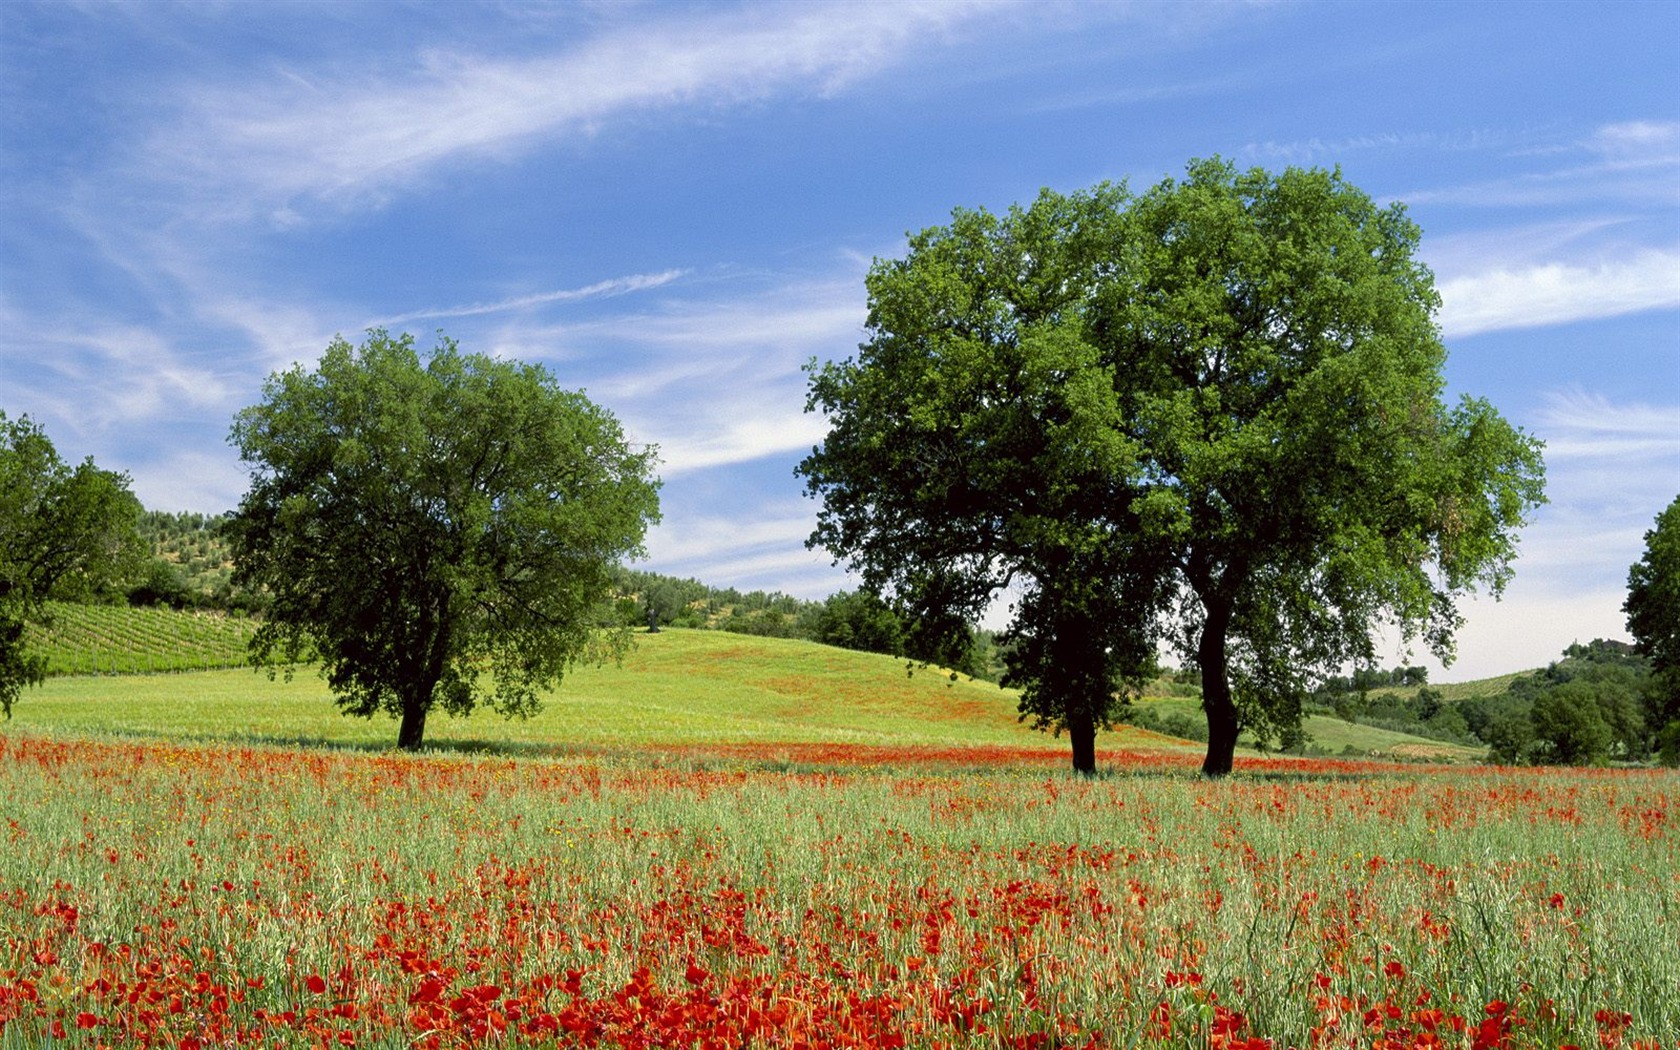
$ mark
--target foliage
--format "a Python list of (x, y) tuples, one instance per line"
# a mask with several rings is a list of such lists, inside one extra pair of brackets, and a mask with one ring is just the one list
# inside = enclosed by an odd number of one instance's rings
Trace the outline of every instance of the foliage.
[(1470, 730), (1490, 747), (1490, 758), (1505, 764), (1601, 765), (1611, 761), (1641, 761), (1651, 755), (1652, 743), (1643, 714), (1643, 702), (1651, 685), (1650, 663), (1625, 643), (1599, 639), (1585, 645), (1573, 644), (1564, 651), (1563, 658), (1532, 674), (1515, 677), (1503, 695), (1463, 701), (1456, 705)]
[(639, 623), (654, 622), (664, 626), (715, 629), (739, 634), (809, 640), (856, 650), (898, 656), (950, 668), (973, 677), (996, 680), (1000, 670), (992, 665), (996, 655), (990, 634), (963, 624), (946, 634), (924, 630), (915, 620), (865, 591), (840, 591), (820, 601), (802, 600), (780, 592), (711, 587), (696, 580), (622, 568), (617, 575), (616, 593), (631, 598), (634, 611), (627, 617)]
[(175, 513), (148, 510), (140, 517), (140, 529), (153, 557), (141, 580), (126, 592), (129, 603), (140, 606), (161, 605), (178, 609), (189, 608), (260, 613), (266, 602), (262, 594), (234, 584), (232, 556), (227, 537), (223, 533), (228, 516), (186, 512)]
[(885, 602), (865, 591), (852, 592), (840, 591), (828, 598), (819, 610), (815, 619), (813, 639), (822, 643), (857, 650), (899, 656), (904, 654), (906, 641), (904, 622)]
[(1630, 568), (1627, 599), (1624, 605), (1628, 627), (1640, 652), (1650, 659), (1654, 674), (1644, 714), (1666, 764), (1680, 765), (1680, 496), (1657, 516), (1655, 527), (1645, 534), (1646, 549), (1641, 559)]
[(1646, 772), (1399, 771), (1351, 763), (1266, 761), (1268, 775), (1214, 788), (1174, 769), (1139, 761), (1122, 776), (1073, 781), (1009, 760), (965, 768), (890, 749), (876, 765), (831, 758), (818, 769), (777, 763), (769, 750), (731, 761), (644, 753), (523, 760), (52, 737), (0, 733), (0, 835), (0, 1046), (352, 1046), (385, 1050), (497, 1046), (1043, 1048), (1423, 1048), (1673, 1047), (1680, 1038), (1680, 953), (1673, 952), (1673, 917), (1680, 908), (1680, 793), (1673, 778)]
[(335, 338), (314, 371), (300, 366), (268, 378), (262, 402), (238, 414), (230, 437), (252, 469), (252, 487), (227, 525), (239, 584), (271, 593), (272, 606), (251, 647), (258, 662), (293, 661), (317, 655), (343, 709), (365, 717), (382, 710), (401, 717), (399, 746), (418, 748), (432, 707), (463, 715), (484, 699), (505, 716), (527, 715), (580, 657), (622, 653), (627, 633), (597, 629), (617, 561), (639, 553), (646, 526), (658, 518), (654, 449), (632, 450), (615, 418), (538, 367), (463, 353), (445, 336), (424, 362), (408, 337), (374, 330), (358, 348)]
[(0, 709), (8, 719), (23, 688), (40, 683), (46, 672), (46, 661), (29, 647), (27, 626), (48, 620), (48, 600), (63, 598), (89, 600), (104, 597), (136, 571), (142, 555), (136, 524), (142, 508), (129, 489), (127, 476), (97, 468), (90, 458), (73, 468), (64, 462), (42, 430), (26, 416), (13, 421), (0, 412)]
[(1483, 400), (1446, 405), (1432, 275), (1414, 257), (1420, 234), (1398, 205), (1382, 209), (1332, 171), (1241, 172), (1215, 159), (1137, 196), (1110, 184), (1066, 197), (1046, 190), (1026, 209), (954, 212), (951, 224), (913, 235), (906, 258), (878, 262), (868, 275), (870, 336), (856, 359), (812, 367), (808, 408), (828, 413), (830, 433), (798, 470), (824, 506), (812, 539), (861, 572), (866, 586), (935, 625), (972, 621), (1000, 589), (1018, 587), (1011, 626), (1000, 639), (1027, 718), (1071, 734), (1076, 768), (1089, 770), (1093, 734), (1152, 670), (1158, 641), (1168, 641), (1200, 668), (1210, 733), (1206, 773), (1227, 773), (1239, 729), (1280, 736), (1294, 732), (1309, 682), (1349, 663), (1370, 663), (1377, 629), (1393, 625), (1446, 660), (1459, 619), (1454, 600), (1479, 584), (1497, 593), (1511, 573), (1516, 527), (1543, 496), (1539, 444), (1509, 425)]
[(154, 556), (145, 568), (141, 580), (127, 589), (127, 599), (131, 605), (141, 607), (154, 607), (159, 606), (180, 610), (194, 604), (194, 595), (183, 574), (176, 564), (162, 558)]
[(1386, 670), (1375, 667), (1360, 667), (1349, 676), (1335, 675), (1326, 678), (1315, 692), (1330, 695), (1350, 693), (1365, 693), (1379, 688), (1423, 686), (1429, 681), (1426, 667), (1402, 665)]

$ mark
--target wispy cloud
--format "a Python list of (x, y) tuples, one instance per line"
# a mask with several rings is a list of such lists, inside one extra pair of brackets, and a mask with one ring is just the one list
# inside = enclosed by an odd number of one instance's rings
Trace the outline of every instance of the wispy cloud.
[(421, 309), (368, 322), (363, 328), (385, 327), (403, 324), (414, 320), (436, 318), (459, 318), (526, 309), (559, 303), (567, 303), (618, 296), (663, 286), (679, 279), (690, 272), (684, 269), (669, 269), (658, 273), (633, 275), (600, 281), (581, 288), (559, 290), (510, 298), (494, 302), (439, 308)]
[(692, 518), (685, 522), (681, 530), (661, 533), (650, 544), (650, 553), (670, 563), (683, 563), (711, 559), (719, 549), (744, 550), (769, 547), (781, 550), (800, 549), (815, 527), (815, 505), (807, 503), (762, 506), (751, 520), (711, 515)]
[(666, 477), (806, 451), (821, 440), (826, 427), (819, 416), (803, 412), (807, 384), (802, 368), (810, 358), (834, 358), (852, 354), (864, 330), (865, 298), (860, 275), (851, 272), (856, 263), (848, 258), (842, 265), (845, 274), (824, 280), (743, 280), (735, 287), (711, 286), (709, 298), (673, 297), (643, 309), (603, 314), (587, 321), (550, 324), (511, 323), (487, 334), (491, 351), (508, 356), (554, 362), (560, 375), (588, 375), (589, 394), (612, 407), (637, 439), (660, 445)]
[(1238, 161), (1267, 165), (1300, 165), (1337, 163), (1355, 154), (1374, 152), (1464, 152), (1487, 149), (1508, 144), (1512, 138), (1504, 133), (1482, 129), (1471, 129), (1460, 132), (1412, 131), (1381, 131), (1329, 139), (1316, 137), (1283, 141), (1271, 140), (1247, 143), (1236, 152)]
[(1643, 249), (1626, 258), (1586, 264), (1556, 262), (1515, 269), (1498, 269), (1447, 279), (1437, 286), (1443, 301), (1440, 320), (1445, 335), (1458, 338), (1492, 330), (1532, 327), (1617, 316), (1648, 310), (1680, 307), (1680, 248)]
[(877, 72), (962, 25), (1001, 9), (1005, 3), (949, 2), (870, 4), (836, 3), (756, 6), (722, 17), (684, 17), (607, 32), (565, 53), (511, 60), (440, 51), (419, 55), (417, 67), (400, 79), (318, 80), (304, 70), (249, 90), (203, 94), (189, 102), (184, 120), (152, 139), (147, 154), (159, 173), (188, 173), (219, 199), (220, 208), (238, 208), (240, 200), (260, 202), (279, 223), (295, 222), (311, 199), (350, 205), (379, 202), (383, 193), (447, 160), (469, 156), (501, 158), (535, 140), (594, 135), (604, 122), (639, 112), (739, 104), (786, 92), (829, 93)]
[(1626, 638), (1625, 620), (1621, 611), (1628, 569), (1642, 554), (1644, 533), (1680, 487), (1680, 405), (1616, 401), (1592, 391), (1570, 389), (1549, 392), (1533, 429), (1546, 443), (1548, 503), (1522, 533), (1515, 577), (1500, 602), (1479, 594), (1460, 604), (1468, 623), (1458, 638), (1459, 661), (1438, 678), (1463, 681), (1556, 660), (1565, 646), (1599, 637)]
[[(1575, 389), (1548, 393), (1547, 406), (1540, 416), (1540, 424), (1549, 434), (1546, 451), (1547, 459), (1612, 459), (1625, 461), (1630, 457), (1680, 457), (1680, 404), (1658, 405), (1639, 403), (1617, 404), (1599, 394)], [(1680, 475), (1675, 475), (1674, 482), (1680, 486)]]
[(228, 403), (231, 385), (225, 373), (211, 364), (195, 361), (178, 352), (160, 332), (143, 326), (100, 323), (82, 330), (42, 337), (38, 332), (28, 345), (9, 337), (0, 337), (0, 357), (7, 361), (6, 375), (0, 376), (0, 398), (50, 422), (50, 430), (92, 437), (114, 429), (136, 427), (208, 409), (221, 409)]
[(815, 527), (816, 505), (805, 501), (797, 503), (772, 503), (761, 507), (752, 520), (712, 515), (689, 515), (678, 525), (660, 525), (648, 536), (649, 566), (663, 573), (709, 580), (737, 580), (737, 586), (770, 588), (805, 598), (821, 597), (849, 584), (848, 578), (824, 550), (807, 550), (803, 545)]
[(662, 445), (661, 469), (668, 475), (745, 462), (781, 454), (807, 452), (823, 440), (828, 425), (818, 416), (800, 414), (796, 404), (790, 409), (770, 408), (754, 418), (715, 420), (704, 435)]
[(1529, 139), (1523, 143), (1508, 140), (1501, 151), (1513, 173), (1496, 178), (1453, 185), (1417, 188), (1399, 196), (1411, 205), (1447, 204), (1489, 208), (1526, 207), (1587, 204), (1600, 209), (1610, 202), (1671, 207), (1680, 202), (1680, 121), (1631, 121), (1602, 125), (1585, 134), (1565, 139)]

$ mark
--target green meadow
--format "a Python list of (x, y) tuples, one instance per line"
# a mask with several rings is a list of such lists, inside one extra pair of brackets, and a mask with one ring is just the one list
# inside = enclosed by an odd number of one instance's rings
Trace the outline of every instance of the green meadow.
[[(577, 665), (530, 720), (509, 720), (483, 707), (466, 719), (436, 713), (428, 720), (426, 746), (440, 750), (551, 753), (593, 748), (836, 745), (853, 747), (1024, 748), (1062, 754), (1068, 743), (1020, 723), (1014, 690), (895, 658), (798, 641), (707, 630), (668, 629), (635, 635), (635, 646), (621, 664)], [(310, 666), (274, 676), (239, 665), (252, 624), (245, 619), (167, 610), (62, 606), (51, 628), (36, 634), (54, 677), (24, 695), (14, 710), (14, 726), (49, 732), (382, 749), (395, 745), (396, 723), (389, 718), (355, 719), (339, 713), (324, 683)], [(1378, 757), (1451, 762), (1476, 761), (1482, 752), (1315, 714), (1306, 721), (1315, 752), (1334, 756), (1355, 751)], [(1119, 725), (1099, 738), (1099, 747), (1199, 750), (1201, 745)], [(1148, 695), (1138, 702), (1164, 715), (1179, 713), (1200, 719), (1199, 700)], [(127, 673), (71, 673), (91, 667)], [(150, 668), (193, 673), (144, 673)]]

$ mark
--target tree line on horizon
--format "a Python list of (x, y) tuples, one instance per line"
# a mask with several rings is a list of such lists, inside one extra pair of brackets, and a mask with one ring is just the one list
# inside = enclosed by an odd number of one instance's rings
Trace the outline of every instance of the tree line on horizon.
[[(1512, 575), (1518, 529), (1544, 500), (1542, 446), (1477, 397), (1447, 403), (1433, 274), (1415, 257), (1421, 234), (1400, 204), (1380, 206), (1332, 169), (1243, 170), (1214, 157), (1139, 193), (1122, 183), (1039, 197), (1002, 215), (957, 208), (950, 223), (912, 235), (904, 258), (877, 260), (867, 275), (868, 333), (855, 358), (810, 365), (807, 410), (825, 413), (830, 430), (795, 471), (821, 509), (810, 541), (861, 576), (862, 590), (809, 613), (809, 626), (951, 666), (973, 656), (976, 620), (1000, 592), (1013, 594), (1012, 621), (993, 641), (1002, 683), (1020, 688), (1022, 718), (1069, 737), (1075, 771), (1095, 772), (1094, 744), (1172, 652), (1199, 676), (1210, 778), (1229, 774), (1239, 733), (1284, 740), (1297, 736), (1317, 684), (1374, 660), (1378, 632), (1391, 628), (1449, 662), (1464, 594), (1500, 591)], [(318, 362), (270, 375), (258, 403), (236, 413), (229, 439), (250, 471), (250, 489), (223, 523), (228, 557), (147, 555), (140, 508), (122, 475), (63, 463), (30, 419), (0, 423), (0, 704), (41, 675), (22, 642), (22, 625), (56, 595), (94, 596), (139, 578), (157, 600), (208, 594), (259, 596), (264, 612), (251, 643), (252, 661), (273, 670), (312, 661), (347, 714), (396, 716), (399, 747), (420, 748), (430, 712), (529, 715), (572, 665), (621, 656), (631, 629), (615, 590), (659, 513), (658, 448), (629, 442), (613, 415), (539, 366), (463, 352), (445, 335), (424, 355), (410, 336), (373, 329), (358, 346), (336, 337)], [(1667, 683), (1679, 664), (1671, 506), (1630, 575), (1629, 630)], [(805, 613), (768, 597), (738, 628), (795, 631)], [(1680, 707), (1669, 690), (1648, 729), (1680, 733)], [(664, 586), (650, 584), (643, 614), (660, 621)], [(1617, 713), (1596, 718), (1618, 740)]]

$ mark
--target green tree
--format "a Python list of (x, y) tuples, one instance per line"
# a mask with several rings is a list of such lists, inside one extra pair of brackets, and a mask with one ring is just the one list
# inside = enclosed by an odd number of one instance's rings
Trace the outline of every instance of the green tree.
[(812, 640), (829, 645), (861, 651), (900, 656), (905, 652), (905, 628), (902, 620), (886, 603), (866, 591), (839, 591), (827, 598), (819, 608), (814, 618)]
[(1560, 684), (1541, 693), (1535, 698), (1531, 714), (1534, 736), (1532, 747), (1533, 758), (1544, 764), (1577, 765), (1602, 765), (1608, 760), (1614, 732), (1603, 716), (1596, 691), (1585, 681), (1571, 681)]
[(130, 490), (127, 476), (100, 469), (89, 458), (73, 468), (64, 462), (39, 426), (26, 416), (11, 421), (0, 411), (0, 709), (8, 719), (22, 689), (44, 679), (45, 662), (26, 648), (25, 629), (30, 621), (45, 622), (48, 599), (84, 600), (119, 587), (142, 565), (144, 546), (137, 526), (143, 509)]
[(1645, 534), (1646, 549), (1641, 559), (1629, 569), (1628, 596), (1623, 606), (1629, 632), (1635, 640), (1637, 650), (1650, 659), (1654, 678), (1646, 693), (1645, 720), (1665, 764), (1680, 765), (1680, 496), (1657, 516), (1655, 527)]
[(878, 261), (868, 276), (870, 337), (855, 359), (813, 367), (808, 408), (828, 413), (830, 433), (798, 469), (824, 504), (812, 539), (861, 572), (866, 585), (937, 623), (974, 619), (999, 590), (1014, 587), (1013, 619), (1004, 637), (1009, 680), (1023, 687), (1023, 715), (1070, 734), (1076, 770), (1094, 768), (1094, 734), (1152, 668), (1158, 642), (1172, 644), (1200, 669), (1210, 734), (1205, 773), (1227, 774), (1240, 729), (1277, 737), (1298, 724), (1307, 684), (1351, 663), (1373, 664), (1377, 630), (1392, 625), (1448, 660), (1459, 619), (1455, 598), (1479, 585), (1497, 593), (1509, 577), (1518, 525), (1543, 496), (1539, 443), (1507, 424), (1485, 400), (1446, 404), (1432, 274), (1414, 258), (1420, 234), (1399, 205), (1381, 208), (1333, 171), (1241, 172), (1218, 160), (1191, 163), (1185, 181), (1167, 180), (1139, 196), (1112, 184), (1068, 196), (1049, 192), (1003, 216), (958, 209), (950, 225), (913, 235), (905, 259)]
[(237, 414), (230, 438), (252, 469), (250, 490), (227, 525), (239, 584), (268, 589), (273, 601), (251, 644), (255, 663), (272, 665), (317, 657), (342, 709), (366, 717), (380, 710), (400, 718), (399, 747), (419, 748), (431, 709), (464, 715), (482, 701), (508, 717), (529, 715), (575, 660), (621, 653), (629, 631), (597, 629), (597, 612), (609, 598), (616, 562), (639, 553), (647, 526), (658, 519), (654, 448), (632, 449), (612, 415), (577, 392), (564, 391), (542, 367), (463, 353), (445, 336), (423, 362), (409, 337), (374, 330), (358, 348), (335, 338), (314, 371), (300, 366), (268, 378), (262, 402)]

